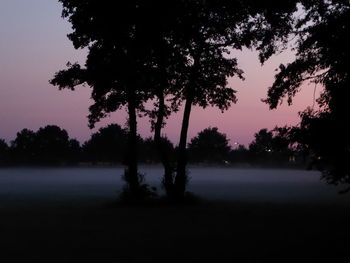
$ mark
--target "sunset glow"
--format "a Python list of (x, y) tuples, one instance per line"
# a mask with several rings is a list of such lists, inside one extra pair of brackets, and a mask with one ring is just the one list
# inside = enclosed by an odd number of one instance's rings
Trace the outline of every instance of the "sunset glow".
[[(49, 124), (55, 124), (67, 129), (71, 137), (76, 138), (82, 142), (88, 138), (96, 129), (91, 131), (87, 126), (88, 106), (93, 102), (89, 99), (91, 90), (87, 87), (83, 87), (73, 92), (69, 91), (60, 91), (48, 82), (58, 70), (63, 69), (68, 61), (84, 63), (86, 51), (76, 51), (66, 36), (71, 31), (69, 23), (61, 18), (61, 6), (57, 1), (37, 0), (30, 1), (10, 0), (2, 0), (0, 12), (0, 31), (1, 35), (0, 50), (1, 57), (0, 64), (0, 120), (1, 124), (0, 137), (9, 141), (13, 139), (18, 131), (24, 128), (36, 130), (40, 127)], [(222, 114), (219, 110), (209, 108), (205, 110), (197, 108), (192, 112), (189, 134), (189, 138), (193, 137), (197, 132), (209, 126), (216, 126), (230, 138), (231, 143), (236, 142), (247, 145), (252, 139), (255, 132), (262, 128), (269, 128), (299, 123), (298, 112), (313, 104), (313, 98), (314, 86), (308, 86), (296, 97), (293, 106), (289, 107), (284, 104), (276, 110), (270, 111), (267, 104), (261, 103), (261, 99), (266, 97), (267, 88), (272, 84), (276, 68), (281, 63), (290, 61), (293, 57), (292, 52), (286, 52), (272, 58), (264, 66), (260, 65), (256, 52), (245, 50), (238, 54), (240, 68), (244, 69), (246, 81), (241, 81), (234, 78), (230, 80), (229, 85), (237, 91), (238, 103)], [(164, 131), (173, 142), (177, 144), (180, 128), (181, 112), (170, 117)], [(126, 115), (123, 110), (114, 114), (99, 124), (97, 128), (103, 126), (107, 123), (117, 123), (124, 125), (126, 121)], [(139, 121), (139, 133), (144, 137), (151, 135), (149, 121), (145, 118)]]

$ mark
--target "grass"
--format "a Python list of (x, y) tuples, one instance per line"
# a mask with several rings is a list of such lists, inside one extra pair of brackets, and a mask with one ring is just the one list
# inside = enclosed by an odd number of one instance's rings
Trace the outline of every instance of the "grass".
[(5, 206), (0, 210), (1, 244), (1, 258), (10, 258), (6, 262), (20, 261), (25, 262), (83, 262), (87, 260), (98, 262), (264, 262), (317, 262), (323, 260), (334, 262), (348, 262), (349, 258), (348, 252), (350, 237), (350, 211), (344, 206), (323, 206), (264, 204), (217, 201), (201, 201), (187, 206), (161, 204), (128, 206), (109, 201), (91, 201), (83, 203), (57, 202), (53, 205), (45, 204), (41, 205), (39, 200), (15, 207)]

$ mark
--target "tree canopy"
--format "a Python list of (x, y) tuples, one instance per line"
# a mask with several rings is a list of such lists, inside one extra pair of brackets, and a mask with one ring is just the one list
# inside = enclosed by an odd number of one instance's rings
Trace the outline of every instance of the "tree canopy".
[(49, 125), (41, 128), (36, 132), (26, 129), (24, 129), (17, 133), (16, 138), (11, 143), (11, 152), (15, 163), (24, 164), (58, 164), (63, 163), (76, 162), (80, 150), (80, 146), (78, 141), (74, 139), (70, 139), (66, 130), (62, 129), (55, 125)]
[(310, 81), (316, 85), (321, 86), (322, 90), (320, 97), (316, 101), (318, 108), (310, 107), (301, 114), (301, 120), (298, 142), (304, 145), (315, 158), (323, 163), (322, 168), (326, 180), (331, 183), (350, 183), (350, 168), (348, 164), (350, 157), (350, 132), (348, 122), (349, 109), (348, 105), (349, 89), (349, 60), (349, 41), (348, 36), (350, 32), (350, 1), (331, 0), (327, 1), (299, 1), (302, 5), (302, 15), (295, 21), (293, 32), (297, 40), (295, 45), (296, 59), (287, 65), (281, 65), (275, 80), (268, 93), (268, 98), (265, 100), (273, 110), (286, 97), (290, 105), (292, 102), (292, 98), (306, 81)]
[[(76, 48), (87, 48), (89, 52), (84, 66), (74, 63), (67, 64), (68, 68), (57, 73), (50, 82), (60, 88), (72, 89), (82, 84), (92, 88), (92, 98), (94, 102), (90, 107), (89, 122), (90, 127), (111, 113), (125, 107), (128, 113), (128, 153), (125, 177), (130, 189), (137, 190), (141, 183), (141, 178), (138, 173), (138, 150), (137, 117), (146, 114), (151, 117), (156, 148), (165, 169), (164, 185), (168, 194), (172, 188), (178, 197), (183, 197), (186, 189), (187, 137), (192, 106), (197, 105), (203, 108), (214, 106), (224, 111), (237, 101), (234, 89), (228, 85), (228, 78), (235, 76), (243, 79), (243, 71), (239, 68), (237, 59), (231, 54), (232, 50), (240, 50), (244, 47), (255, 47), (260, 53), (260, 60), (263, 62), (288, 42), (289, 33), (293, 30), (293, 14), (297, 9), (297, 1), (288, 0), (282, 3), (273, 0), (255, 1), (226, 0), (218, 1), (211, 0), (141, 1), (137, 0), (120, 2), (89, 0), (60, 0), (63, 6), (62, 16), (72, 24), (73, 32), (67, 35)], [(171, 164), (161, 141), (161, 131), (167, 117), (173, 112), (177, 111), (182, 104), (184, 109), (176, 165)], [(144, 104), (152, 100), (154, 104), (152, 109), (146, 109)]]
[(227, 158), (230, 152), (231, 148), (229, 145), (229, 141), (227, 138), (226, 134), (220, 133), (217, 127), (212, 127), (214, 128), (209, 127), (199, 132), (198, 135), (191, 139), (189, 145), (189, 149), (190, 161), (205, 162), (223, 163)]

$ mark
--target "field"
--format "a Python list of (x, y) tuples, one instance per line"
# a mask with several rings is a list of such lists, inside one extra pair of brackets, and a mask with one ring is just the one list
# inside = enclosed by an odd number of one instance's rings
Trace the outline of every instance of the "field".
[[(193, 182), (192, 190), (201, 194), (202, 198), (195, 203), (184, 206), (157, 204), (126, 206), (115, 202), (117, 188), (121, 185), (115, 169), (26, 169), (0, 169), (0, 202), (1, 258), (10, 258), (6, 262), (13, 262), (18, 259), (22, 262), (82, 262), (86, 260), (100, 262), (238, 262), (318, 262), (322, 260), (328, 260), (332, 262), (348, 262), (348, 255), (350, 227), (349, 197), (337, 195), (335, 189), (320, 183), (315, 172), (273, 170), (234, 170), (218, 168), (204, 169), (208, 173), (221, 173), (215, 180), (211, 177), (205, 179), (202, 168), (191, 168), (191, 174)], [(149, 182), (158, 182), (159, 168), (144, 168), (148, 175), (154, 174), (156, 178), (151, 178)], [(230, 193), (229, 189), (237, 194)]]

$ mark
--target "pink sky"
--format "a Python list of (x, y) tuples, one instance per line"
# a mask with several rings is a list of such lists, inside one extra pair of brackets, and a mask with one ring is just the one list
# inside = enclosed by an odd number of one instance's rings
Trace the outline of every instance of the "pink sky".
[[(36, 130), (40, 127), (50, 124), (55, 124), (67, 130), (72, 138), (76, 138), (82, 142), (87, 139), (94, 130), (88, 130), (87, 123), (88, 107), (91, 103), (90, 98), (90, 89), (82, 88), (75, 91), (59, 91), (48, 83), (56, 71), (65, 68), (66, 62), (84, 62), (85, 52), (75, 50), (66, 35), (70, 30), (70, 25), (60, 17), (61, 8), (56, 0), (33, 0), (29, 1), (13, 0), (2, 0), (2, 5), (0, 11), (0, 119), (0, 137), (9, 141), (15, 138), (16, 132), (24, 128)], [(253, 138), (254, 133), (263, 128), (271, 129), (275, 126), (289, 125), (298, 123), (298, 112), (313, 104), (313, 85), (305, 85), (303, 90), (295, 99), (293, 106), (289, 107), (284, 105), (276, 110), (270, 111), (267, 104), (261, 103), (261, 99), (266, 97), (267, 89), (273, 82), (275, 70), (280, 63), (289, 61), (294, 57), (290, 51), (271, 58), (263, 67), (259, 64), (256, 52), (246, 50), (238, 54), (240, 67), (245, 71), (246, 82), (235, 79), (230, 80), (230, 86), (237, 90), (238, 103), (222, 114), (219, 110), (194, 108), (191, 118), (189, 139), (208, 126), (217, 126), (221, 132), (225, 132), (232, 143), (236, 142), (247, 145)], [(178, 142), (181, 120), (181, 114), (176, 114), (169, 119), (168, 124), (164, 132), (174, 143)], [(124, 125), (126, 121), (126, 113), (121, 111), (114, 114), (96, 127), (98, 128), (109, 123), (117, 123)], [(139, 121), (139, 131), (142, 136), (151, 136), (150, 127), (147, 118)]]

